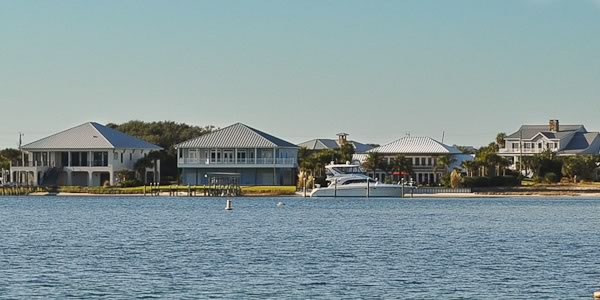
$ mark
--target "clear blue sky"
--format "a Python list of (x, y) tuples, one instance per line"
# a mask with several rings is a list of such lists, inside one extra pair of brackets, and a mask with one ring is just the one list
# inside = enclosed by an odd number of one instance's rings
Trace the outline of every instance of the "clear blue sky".
[(199, 125), (226, 126), (235, 122), (243, 122), (293, 142), (300, 142), (316, 137), (333, 137), (339, 131), (351, 133), (351, 138), (364, 142), (385, 143), (410, 134), (440, 139), (445, 130), (445, 142), (452, 144), (479, 145), (489, 143), (499, 131), (513, 132), (521, 123), (546, 123), (549, 118), (558, 118), (563, 123), (583, 123), (590, 130), (600, 130), (600, 1), (589, 0), (353, 1), (51, 1), (0, 1), (0, 147), (16, 147), (19, 130), (24, 133), (27, 142), (87, 121), (105, 123), (131, 120), (172, 120)]

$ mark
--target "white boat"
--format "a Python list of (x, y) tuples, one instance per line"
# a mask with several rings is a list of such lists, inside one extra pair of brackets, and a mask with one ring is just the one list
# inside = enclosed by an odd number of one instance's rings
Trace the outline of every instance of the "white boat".
[(327, 180), (329, 183), (327, 187), (320, 187), (315, 189), (311, 192), (310, 197), (402, 197), (403, 189), (405, 194), (411, 191), (409, 190), (416, 188), (412, 185), (407, 185), (403, 182), (398, 184), (382, 184), (366, 175), (360, 166), (348, 163), (346, 164), (331, 164), (326, 166)]

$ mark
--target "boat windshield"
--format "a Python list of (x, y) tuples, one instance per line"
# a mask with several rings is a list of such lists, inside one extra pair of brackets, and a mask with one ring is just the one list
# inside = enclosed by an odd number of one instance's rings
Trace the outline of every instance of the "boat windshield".
[(342, 185), (356, 184), (359, 183), (366, 183), (367, 181), (367, 180), (372, 183), (376, 183), (376, 181), (370, 178), (366, 179), (354, 179), (348, 180), (342, 183)]
[(342, 174), (362, 174), (364, 173), (362, 169), (360, 167), (354, 166), (350, 166), (352, 167), (337, 167), (331, 168), (336, 172)]

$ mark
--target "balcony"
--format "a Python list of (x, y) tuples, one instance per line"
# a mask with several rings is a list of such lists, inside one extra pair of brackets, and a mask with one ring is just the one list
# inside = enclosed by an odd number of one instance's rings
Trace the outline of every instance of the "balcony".
[(528, 154), (534, 154), (541, 153), (545, 151), (550, 150), (554, 152), (555, 152), (559, 149), (553, 148), (523, 148), (522, 151), (520, 149), (516, 148), (500, 148), (498, 153), (509, 154), (521, 154), (519, 153)]
[(297, 158), (268, 158), (246, 159), (208, 159), (186, 158), (179, 158), (178, 163), (180, 167), (239, 167), (243, 168), (246, 167), (271, 167), (275, 166), (282, 167), (295, 167), (297, 163)]

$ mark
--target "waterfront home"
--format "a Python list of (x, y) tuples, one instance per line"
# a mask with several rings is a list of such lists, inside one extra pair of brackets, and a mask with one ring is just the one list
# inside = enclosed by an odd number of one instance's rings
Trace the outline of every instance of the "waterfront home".
[(299, 147), (304, 148), (310, 151), (315, 151), (331, 149), (338, 149), (341, 145), (348, 144), (352, 145), (356, 154), (365, 153), (374, 147), (355, 141), (349, 140), (347, 139), (348, 135), (347, 133), (337, 133), (337, 139), (323, 139), (325, 138), (314, 139), (298, 144)]
[(600, 133), (596, 132), (588, 132), (586, 128), (582, 125), (561, 125), (558, 120), (550, 120), (548, 125), (523, 125), (515, 132), (507, 136), (503, 147), (499, 149), (499, 155), (508, 159), (511, 163), (510, 169), (517, 169), (519, 157), (530, 156), (549, 150), (560, 156), (577, 155), (596, 155), (600, 153)]
[(198, 185), (208, 184), (208, 178), (213, 174), (238, 174), (240, 185), (294, 185), (296, 175), (298, 146), (241, 123), (237, 123), (232, 125), (184, 142), (177, 145), (178, 157), (178, 167), (180, 171), (181, 184)]
[(121, 132), (93, 122), (88, 122), (22, 146), (22, 159), (12, 164), (10, 169), (12, 181), (19, 184), (38, 185), (100, 186), (107, 183), (113, 185), (117, 183), (115, 174), (120, 171), (133, 171), (134, 165), (139, 159), (145, 157), (149, 152), (163, 149), (162, 148)]
[[(429, 137), (418, 137), (406, 136), (390, 143), (372, 149), (363, 154), (355, 154), (352, 159), (357, 163), (363, 163), (367, 158), (370, 153), (379, 153), (383, 159), (389, 163), (397, 156), (404, 156), (412, 165), (413, 173), (413, 179), (419, 184), (435, 184), (440, 183), (441, 177), (447, 172), (455, 168), (460, 168), (462, 162), (466, 160), (473, 160), (473, 155), (463, 153), (455, 147), (444, 144)], [(448, 169), (440, 169), (437, 165), (437, 161), (440, 156), (449, 155), (454, 162), (450, 165)], [(391, 174), (383, 170), (378, 170), (373, 174), (372, 170), (369, 175), (383, 182)], [(404, 174), (395, 174), (399, 176)]]

